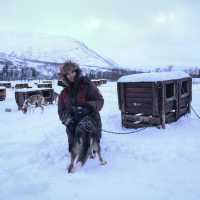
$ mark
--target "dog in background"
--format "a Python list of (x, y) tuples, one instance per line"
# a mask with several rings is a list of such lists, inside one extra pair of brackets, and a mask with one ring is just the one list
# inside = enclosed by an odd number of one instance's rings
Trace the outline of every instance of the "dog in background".
[(39, 95), (33, 95), (26, 99), (23, 104), (22, 109), (21, 109), (23, 113), (27, 113), (28, 109), (32, 109), (32, 107), (37, 108), (35, 107), (40, 107), (43, 112), (44, 110), (43, 104), (44, 105), (46, 105), (45, 99), (42, 95), (38, 94)]
[(58, 103), (58, 98), (59, 94), (58, 93), (54, 91), (53, 94), (53, 102), (55, 102), (55, 104)]

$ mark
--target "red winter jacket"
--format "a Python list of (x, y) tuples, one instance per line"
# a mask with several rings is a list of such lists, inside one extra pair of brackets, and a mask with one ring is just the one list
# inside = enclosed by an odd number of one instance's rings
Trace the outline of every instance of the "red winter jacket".
[(94, 111), (93, 117), (96, 121), (98, 125), (98, 126), (101, 130), (101, 119), (99, 113), (99, 112), (102, 108), (104, 103), (104, 100), (98, 88), (86, 77), (80, 77), (75, 81), (73, 85), (68, 84), (62, 91), (59, 96), (58, 105), (58, 114), (61, 121), (64, 122), (64, 121), (69, 114), (73, 106), (82, 105), (86, 103), (91, 105), (94, 109), (95, 113)]

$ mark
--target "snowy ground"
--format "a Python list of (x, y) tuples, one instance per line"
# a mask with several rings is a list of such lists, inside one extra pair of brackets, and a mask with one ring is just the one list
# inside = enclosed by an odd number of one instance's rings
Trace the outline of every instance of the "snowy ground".
[[(181, 118), (178, 122), (167, 125), (166, 129), (148, 128), (138, 133), (126, 135), (119, 135), (103, 133), (102, 144), (102, 154), (108, 164), (104, 166), (100, 166), (97, 160), (89, 160), (84, 167), (72, 174), (66, 174), (66, 167), (69, 162), (69, 155), (67, 152), (67, 140), (64, 126), (60, 122), (57, 115), (57, 106), (53, 105), (47, 106), (42, 114), (39, 108), (34, 112), (25, 115), (18, 111), (14, 98), (14, 91), (8, 88), (6, 101), (0, 103), (0, 200), (7, 200), (86, 200), (90, 199), (101, 200), (105, 199), (156, 200), (200, 200), (200, 176), (199, 172), (200, 160), (200, 137), (198, 129), (200, 129), (200, 120), (193, 114)], [(118, 109), (116, 83), (109, 83), (100, 87), (100, 89), (105, 99), (105, 104), (101, 114), (104, 129), (113, 131), (128, 132), (132, 130), (121, 128), (120, 113)], [(200, 114), (200, 85), (196, 83), (193, 87), (193, 106)], [(5, 108), (11, 108), (13, 112), (5, 112)], [(56, 86), (55, 90), (60, 90)]]

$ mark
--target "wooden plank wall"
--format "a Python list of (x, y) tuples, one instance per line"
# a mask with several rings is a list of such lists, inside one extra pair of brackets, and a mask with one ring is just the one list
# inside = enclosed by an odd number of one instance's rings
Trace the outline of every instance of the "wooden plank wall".
[[(148, 125), (156, 125), (160, 124), (165, 129), (165, 123), (173, 122), (180, 118), (183, 115), (190, 112), (190, 106), (192, 98), (192, 78), (183, 78), (185, 79), (172, 80), (155, 83), (150, 82), (150, 83), (143, 82), (137, 83), (135, 82), (131, 83), (118, 83), (117, 87), (118, 91), (118, 97), (119, 109), (121, 110), (122, 122), (122, 126), (129, 128), (140, 127)], [(185, 80), (187, 83), (187, 93), (182, 94), (181, 91), (182, 85)], [(142, 122), (137, 124), (137, 120)]]
[[(180, 117), (185, 114), (188, 113), (190, 113), (190, 110), (192, 98), (192, 79), (184, 79), (182, 80), (181, 80), (179, 84), (180, 88), (179, 95), (179, 117)], [(182, 86), (185, 83), (183, 82), (187, 83), (187, 89), (185, 93), (183, 93)]]
[(0, 101), (4, 101), (6, 97), (6, 88), (1, 88), (0, 91)]
[(52, 88), (52, 83), (38, 83), (37, 86), (39, 88)]
[(125, 83), (125, 87), (124, 98), (125, 96), (124, 102), (125, 100), (124, 104), (126, 105), (125, 110), (125, 112), (135, 114), (135, 113), (152, 114), (153, 110), (153, 96), (152, 87), (152, 83), (138, 83), (130, 84), (132, 83), (127, 83), (126, 85)]
[(20, 84), (16, 84), (15, 87), (16, 89), (29, 88), (29, 84), (27, 83), (18, 83)]

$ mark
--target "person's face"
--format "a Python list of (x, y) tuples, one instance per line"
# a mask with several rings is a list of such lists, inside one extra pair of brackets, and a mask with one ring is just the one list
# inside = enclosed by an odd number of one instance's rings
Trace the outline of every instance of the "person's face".
[(76, 75), (76, 71), (73, 69), (69, 69), (66, 74), (66, 78), (71, 82), (74, 82), (75, 80)]

